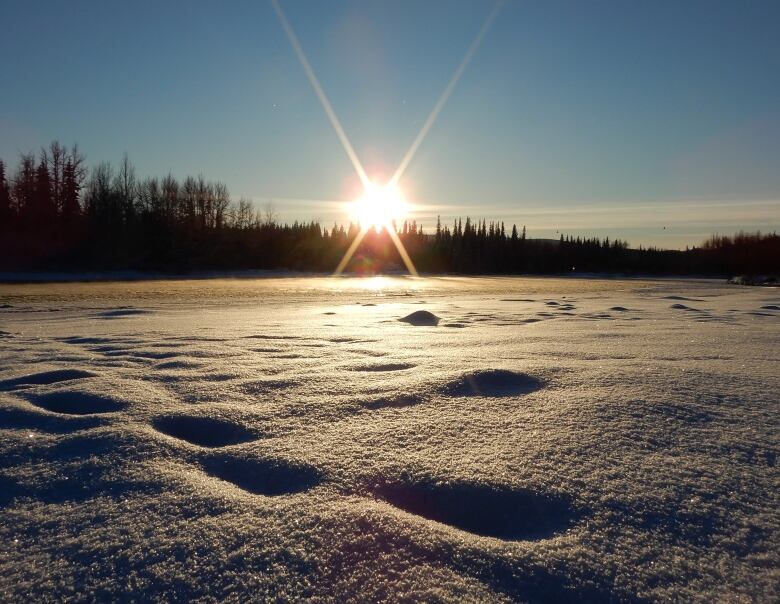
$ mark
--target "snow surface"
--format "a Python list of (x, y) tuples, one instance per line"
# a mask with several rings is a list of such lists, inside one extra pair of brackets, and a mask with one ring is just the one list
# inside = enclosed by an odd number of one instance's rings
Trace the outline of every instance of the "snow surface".
[[(264, 279), (1, 285), (0, 314), (0, 600), (357, 601), (779, 601), (780, 505), (777, 462), (780, 409), (780, 292), (775, 288), (743, 288), (712, 282), (486, 278)], [(424, 310), (440, 320), (429, 325), (398, 320)]]

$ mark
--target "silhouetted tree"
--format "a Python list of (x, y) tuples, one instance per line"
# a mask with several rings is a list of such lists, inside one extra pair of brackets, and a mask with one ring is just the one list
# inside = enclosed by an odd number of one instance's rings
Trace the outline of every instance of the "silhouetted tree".
[(62, 174), (61, 197), (61, 215), (63, 224), (70, 228), (81, 212), (79, 201), (81, 187), (81, 183), (77, 172), (77, 168), (72, 157), (68, 157), (65, 161)]
[(10, 188), (6, 179), (5, 165), (1, 159), (0, 162), (0, 229), (8, 228), (13, 214), (11, 204)]
[[(232, 203), (226, 184), (209, 181), (202, 175), (178, 181), (174, 176), (138, 178), (126, 153), (116, 170), (108, 163), (99, 163), (87, 174), (84, 158), (75, 145), (70, 151), (55, 141), (38, 155), (22, 154), (13, 178), (7, 179), (5, 163), (0, 162), (0, 258), (4, 268), (131, 268), (167, 270), (222, 268), (247, 268), (333, 270), (360, 231), (358, 224), (334, 225), (328, 232), (317, 221), (282, 224), (271, 204), (258, 211), (247, 198)], [(526, 227), (513, 224), (508, 235), (504, 223), (467, 217), (445, 226), (437, 216), (435, 232), (429, 237), (413, 218), (393, 226), (419, 270), (461, 273), (555, 273), (588, 272), (732, 274), (780, 272), (780, 236), (740, 233), (734, 236), (715, 236), (700, 246), (681, 251), (648, 248), (630, 249), (625, 241), (560, 234), (557, 240), (528, 239)], [(358, 247), (348, 270), (371, 272), (403, 265), (389, 234), (371, 228)]]
[(51, 180), (46, 160), (43, 154), (42, 155), (35, 173), (34, 188), (32, 199), (32, 204), (28, 213), (28, 217), (34, 225), (43, 226), (49, 228), (53, 226), (54, 219), (56, 215), (56, 210), (53, 197)]
[(137, 186), (135, 172), (135, 168), (129, 159), (127, 152), (125, 152), (119, 165), (113, 184), (114, 193), (118, 200), (124, 220), (131, 221), (135, 218), (136, 212)]
[(13, 180), (12, 196), (16, 212), (23, 218), (30, 214), (34, 208), (35, 182), (35, 158), (33, 154), (21, 154), (19, 165)]
[(46, 165), (50, 176), (52, 201), (56, 212), (61, 212), (63, 203), (63, 198), (64, 170), (68, 158), (66, 148), (57, 141), (52, 141), (48, 149), (44, 148), (41, 149), (41, 157)]

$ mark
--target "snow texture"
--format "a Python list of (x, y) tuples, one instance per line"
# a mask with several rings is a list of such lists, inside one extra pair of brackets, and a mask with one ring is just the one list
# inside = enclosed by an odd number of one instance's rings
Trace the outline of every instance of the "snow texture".
[(507, 278), (282, 278), (0, 285), (0, 601), (369, 601), (522, 602), (779, 601), (780, 505), (777, 460), (780, 413), (780, 292), (775, 288), (738, 288), (710, 281)]

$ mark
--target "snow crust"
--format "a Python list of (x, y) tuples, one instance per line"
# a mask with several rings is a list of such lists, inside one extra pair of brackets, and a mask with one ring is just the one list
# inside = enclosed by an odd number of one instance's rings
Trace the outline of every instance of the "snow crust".
[(307, 278), (0, 285), (0, 601), (106, 600), (559, 602), (732, 601), (774, 602), (780, 599), (780, 502), (777, 463), (780, 415), (780, 292), (775, 288), (734, 288), (711, 281), (448, 278)]

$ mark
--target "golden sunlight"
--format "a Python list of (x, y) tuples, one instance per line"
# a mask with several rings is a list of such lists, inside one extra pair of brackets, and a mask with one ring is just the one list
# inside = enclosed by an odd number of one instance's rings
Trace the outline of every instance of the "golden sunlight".
[(358, 221), (363, 229), (375, 228), (379, 230), (384, 229), (391, 230), (393, 221), (399, 221), (406, 217), (408, 210), (408, 205), (401, 191), (396, 185), (388, 184), (384, 186), (371, 182), (366, 186), (363, 196), (352, 204), (351, 209), (352, 216)]

